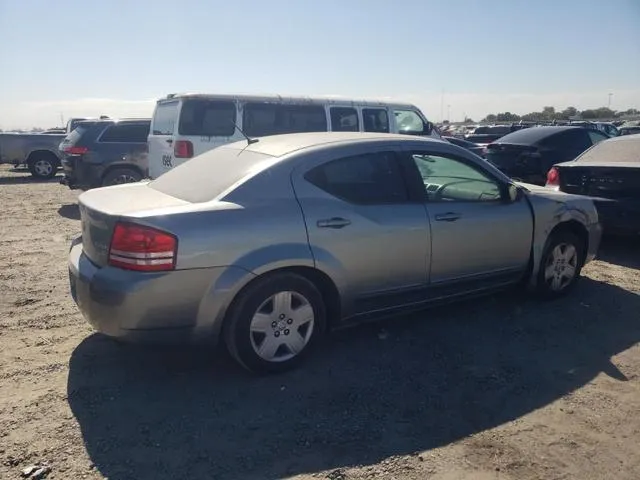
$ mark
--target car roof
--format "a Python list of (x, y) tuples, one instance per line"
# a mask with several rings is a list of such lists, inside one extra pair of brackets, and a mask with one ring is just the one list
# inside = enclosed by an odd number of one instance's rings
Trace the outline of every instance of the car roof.
[(361, 142), (404, 142), (409, 143), (414, 142), (437, 142), (441, 143), (445, 141), (435, 138), (419, 137), (410, 135), (379, 133), (355, 132), (312, 132), (308, 133), (300, 133), (277, 135), (258, 138), (256, 143), (248, 145), (246, 139), (221, 147), (260, 153), (271, 156), (278, 157), (297, 151), (308, 148), (332, 144), (333, 145)]
[(240, 100), (248, 102), (266, 102), (299, 103), (313, 105), (335, 104), (341, 106), (347, 104), (375, 107), (380, 107), (393, 106), (403, 108), (418, 108), (414, 105), (406, 102), (400, 102), (391, 100), (375, 99), (360, 99), (335, 95), (329, 96), (293, 96), (283, 95), (227, 94), (185, 93), (171, 94), (158, 100), (157, 104), (185, 99), (224, 100)]
[(529, 145), (537, 144), (539, 142), (553, 135), (563, 132), (573, 130), (585, 130), (585, 128), (580, 126), (541, 126), (537, 127), (531, 127), (518, 130), (508, 134), (493, 143), (509, 143)]

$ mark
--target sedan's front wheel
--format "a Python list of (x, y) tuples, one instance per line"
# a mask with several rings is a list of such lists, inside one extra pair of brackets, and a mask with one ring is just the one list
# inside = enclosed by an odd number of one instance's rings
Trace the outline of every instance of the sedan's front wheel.
[(582, 261), (584, 257), (583, 244), (575, 234), (567, 231), (561, 231), (553, 234), (549, 239), (541, 261), (538, 277), (538, 291), (545, 298), (555, 298), (564, 295), (572, 289), (579, 278), (582, 266)]
[(232, 356), (248, 369), (256, 373), (277, 372), (287, 370), (294, 367), (301, 362), (325, 330), (325, 308), (321, 294), (311, 281), (301, 276), (291, 273), (280, 273), (258, 279), (243, 291), (234, 303), (224, 330), (226, 343)]

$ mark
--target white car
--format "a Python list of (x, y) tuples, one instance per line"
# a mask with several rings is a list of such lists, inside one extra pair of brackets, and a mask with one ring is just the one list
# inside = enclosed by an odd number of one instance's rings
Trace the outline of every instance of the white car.
[(219, 146), (244, 139), (245, 135), (252, 138), (279, 134), (324, 131), (334, 131), (388, 133), (400, 133), (441, 138), (417, 106), (408, 104), (353, 100), (349, 99), (270, 96), (189, 94), (171, 95), (157, 101), (148, 140), (149, 176), (153, 179), (191, 158)]

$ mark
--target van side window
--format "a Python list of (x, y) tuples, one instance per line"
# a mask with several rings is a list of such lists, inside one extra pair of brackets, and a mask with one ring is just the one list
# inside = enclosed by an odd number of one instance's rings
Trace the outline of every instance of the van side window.
[(243, 120), (243, 129), (248, 136), (264, 136), (291, 133), (327, 131), (327, 121), (324, 107), (319, 105), (291, 105), (263, 103), (248, 103), (244, 105)]
[(413, 135), (422, 135), (425, 131), (425, 126), (423, 121), (415, 111), (411, 110), (395, 110), (394, 113), (398, 129), (398, 133)]
[(389, 121), (387, 111), (384, 109), (370, 109), (366, 108), (362, 110), (363, 114), (363, 120), (364, 130), (368, 132), (389, 133)]
[(225, 101), (193, 99), (195, 100), (185, 100), (182, 107), (180, 116), (179, 131), (179, 135), (196, 136), (205, 136), (209, 137), (214, 136), (228, 137), (233, 135), (235, 131), (236, 117), (236, 104), (232, 101)]
[(355, 132), (359, 131), (359, 123), (357, 111), (355, 108), (345, 107), (331, 107), (330, 110), (332, 129), (332, 131), (350, 131)]
[(150, 127), (149, 123), (144, 123), (140, 124), (117, 124), (110, 126), (104, 131), (100, 137), (99, 142), (106, 143), (110, 142), (115, 143), (146, 143)]
[(173, 135), (175, 130), (175, 124), (177, 119), (178, 109), (178, 102), (174, 101), (175, 102), (159, 103), (157, 104), (153, 120), (153, 135)]

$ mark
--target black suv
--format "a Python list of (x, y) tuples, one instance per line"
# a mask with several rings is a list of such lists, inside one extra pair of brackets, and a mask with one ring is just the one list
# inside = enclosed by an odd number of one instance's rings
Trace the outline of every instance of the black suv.
[(65, 177), (60, 182), (70, 188), (87, 190), (91, 188), (139, 181), (148, 176), (147, 139), (150, 128), (150, 119), (127, 119), (117, 120), (101, 120), (83, 121), (63, 140), (59, 147), (62, 154), (62, 165)]

